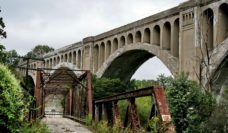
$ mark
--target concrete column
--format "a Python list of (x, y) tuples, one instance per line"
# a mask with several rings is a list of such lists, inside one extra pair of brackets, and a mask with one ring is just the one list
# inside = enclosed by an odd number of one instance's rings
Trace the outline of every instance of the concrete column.
[(69, 115), (72, 115), (72, 89), (70, 89), (69, 92)]
[(175, 42), (174, 35), (174, 22), (172, 22), (170, 23), (171, 27), (171, 35), (170, 42), (171, 40), (170, 45), (170, 51), (172, 55), (174, 55), (175, 49), (175, 47), (174, 42), (175, 44), (174, 40)]
[(100, 117), (99, 114), (100, 114), (99, 111), (99, 105), (97, 104), (95, 104), (95, 121), (98, 122)]
[(108, 120), (107, 107), (105, 103), (103, 103), (102, 106), (102, 120)]
[(160, 49), (164, 48), (163, 47), (163, 27), (164, 23), (161, 24), (163, 25), (159, 25), (160, 27)]
[(87, 87), (88, 85), (87, 95), (88, 109), (88, 113), (92, 115), (92, 110), (93, 112), (92, 105), (92, 77), (90, 76), (92, 76), (90, 71), (87, 71), (87, 82), (88, 80), (87, 84), (88, 83)]
[(218, 32), (219, 28), (218, 29), (219, 25), (219, 22), (218, 24), (219, 16), (219, 8), (217, 5), (214, 10), (213, 8), (214, 17), (213, 24), (214, 22), (213, 29), (213, 36), (214, 34), (213, 39), (214, 43), (213, 41), (213, 46), (214, 48), (219, 44), (218, 39), (218, 34), (219, 30)]

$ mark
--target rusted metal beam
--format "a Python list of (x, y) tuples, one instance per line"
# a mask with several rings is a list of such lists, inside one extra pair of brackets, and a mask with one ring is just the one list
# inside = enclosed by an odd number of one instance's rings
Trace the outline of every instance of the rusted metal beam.
[(42, 93), (41, 89), (42, 91), (41, 84), (41, 72), (39, 71), (37, 71), (36, 78), (35, 94), (36, 102), (36, 106), (37, 110), (36, 113), (36, 117), (38, 117), (42, 115), (41, 109), (42, 103)]
[(153, 87), (148, 87), (146, 88), (145, 88), (137, 90), (127, 92), (112, 96), (103, 98), (101, 99), (95, 100), (95, 104), (100, 103), (114, 101), (126, 99), (133, 98), (148, 96), (151, 96), (152, 95)]
[(163, 124), (168, 124), (169, 122), (168, 131), (165, 132), (167, 133), (173, 133), (174, 131), (174, 127), (172, 123), (171, 122), (171, 117), (168, 106), (167, 100), (165, 95), (164, 90), (161, 86), (155, 86), (154, 89), (153, 93), (155, 98), (156, 105), (158, 113), (161, 117)]
[(90, 71), (87, 71), (87, 95), (88, 109), (89, 114), (92, 115), (93, 108), (92, 110), (93, 105), (91, 104), (93, 104), (92, 101), (93, 103), (92, 96), (92, 79)]
[(121, 129), (123, 126), (121, 122), (120, 113), (119, 112), (118, 105), (118, 101), (113, 101), (112, 103), (112, 107), (113, 121), (113, 125), (115, 124), (119, 124), (118, 125)]

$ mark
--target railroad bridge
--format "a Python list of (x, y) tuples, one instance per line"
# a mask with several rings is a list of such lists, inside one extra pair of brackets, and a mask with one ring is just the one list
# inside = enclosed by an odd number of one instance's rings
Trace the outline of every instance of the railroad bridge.
[[(175, 7), (134, 22), (103, 33), (95, 36), (87, 37), (76, 43), (65, 46), (47, 54), (43, 55), (44, 61), (32, 61), (29, 63), (29, 67), (34, 69), (39, 68), (46, 68), (45, 72), (49, 71), (49, 69), (54, 71), (51, 73), (56, 73), (63, 68), (71, 70), (90, 70), (91, 72), (99, 77), (119, 78), (124, 81), (128, 81), (139, 67), (142, 64), (147, 60), (155, 56), (159, 58), (167, 67), (173, 75), (183, 72), (189, 73), (189, 78), (202, 82), (205, 86), (208, 82), (208, 79), (215, 79), (219, 86), (227, 85), (227, 77), (228, 33), (228, 0), (192, 0), (183, 3)], [(37, 72), (33, 71), (28, 72), (36, 82)], [(25, 74), (25, 69), (20, 70)], [(220, 75), (216, 74), (219, 70)], [(24, 66), (27, 64), (23, 64), (20, 66)], [(74, 75), (72, 72), (70, 75)]]

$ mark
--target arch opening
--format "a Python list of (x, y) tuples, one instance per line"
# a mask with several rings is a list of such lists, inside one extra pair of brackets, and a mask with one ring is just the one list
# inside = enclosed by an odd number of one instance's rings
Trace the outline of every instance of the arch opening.
[(225, 3), (223, 4), (219, 7), (219, 18), (218, 23), (219, 21), (218, 33), (218, 37), (217, 35), (219, 43), (219, 44), (225, 40), (228, 36), (228, 9), (227, 11), (228, 7), (228, 4)]
[(130, 34), (128, 34), (127, 40), (127, 44), (132, 44), (133, 42), (133, 36), (130, 32)]
[(65, 54), (64, 62), (67, 62), (67, 58), (68, 58), (67, 54)]
[(99, 62), (100, 60), (99, 65), (100, 66), (101, 66), (105, 59), (105, 46), (103, 42), (102, 42), (100, 46), (100, 51), (99, 49), (100, 55), (99, 53), (100, 58), (99, 56), (100, 59)]
[(105, 48), (106, 48), (106, 59), (110, 56), (111, 52), (111, 41), (108, 41)]
[(166, 22), (163, 27), (162, 43), (162, 48), (168, 50), (170, 50), (171, 42), (171, 26), (169, 22)]
[(58, 55), (57, 60), (57, 64), (61, 63), (60, 62), (60, 57)]
[(148, 29), (147, 27), (144, 31), (143, 42), (146, 43), (150, 43), (150, 37), (151, 35), (149, 27)]
[(98, 45), (97, 45), (95, 46), (94, 46), (93, 50), (94, 54), (93, 52), (94, 57), (93, 55), (93, 62), (94, 60), (93, 64), (94, 68), (93, 66), (95, 72), (96, 71), (97, 71), (99, 66), (98, 63), (99, 49)]
[(214, 30), (213, 25), (214, 27), (214, 15), (213, 10), (209, 8), (210, 9), (205, 10), (203, 13), (203, 22), (202, 26), (203, 42), (201, 43), (205, 44), (203, 46), (205, 50), (209, 50), (209, 51), (213, 49), (213, 41), (214, 41), (213, 37), (214, 33), (213, 35)]
[(76, 55), (76, 51), (74, 51), (73, 54), (73, 64), (76, 65), (76, 57), (77, 59)]
[[(130, 80), (135, 73), (141, 65), (149, 59), (153, 57), (155, 57), (156, 56), (152, 54), (147, 51), (143, 50), (131, 50), (126, 52), (114, 59), (104, 72), (102, 76), (102, 77), (115, 78), (119, 78), (121, 81), (126, 82), (130, 81)], [(152, 69), (151, 71), (153, 71)]]
[(121, 36), (120, 41), (120, 47), (123, 47), (125, 44), (125, 37), (123, 36)]
[(172, 52), (173, 50), (173, 54), (175, 57), (179, 57), (179, 30), (180, 32), (179, 18), (175, 20), (174, 23), (174, 29), (173, 38), (174, 36), (173, 40), (174, 38), (173, 43), (173, 48)]
[(71, 63), (72, 61), (72, 53), (70, 51), (69, 56), (69, 60), (67, 61)]
[(157, 24), (153, 29), (153, 37), (152, 44), (154, 44), (158, 46), (160, 46), (160, 28)]
[(77, 66), (80, 70), (81, 66), (81, 59), (82, 55), (81, 54), (81, 50), (78, 50), (78, 61), (77, 65), (79, 66)]
[(52, 62), (53, 64), (52, 59), (51, 57), (50, 61), (50, 65), (49, 68), (52, 68)]
[(56, 57), (54, 57), (53, 62), (53, 66), (57, 65), (56, 64)]
[(141, 42), (141, 40), (142, 36), (140, 31), (137, 31), (135, 35), (135, 42)]
[(113, 41), (113, 48), (112, 53), (116, 51), (118, 48), (118, 41), (116, 37)]
[(64, 57), (65, 56), (61, 55), (61, 62), (64, 62)]

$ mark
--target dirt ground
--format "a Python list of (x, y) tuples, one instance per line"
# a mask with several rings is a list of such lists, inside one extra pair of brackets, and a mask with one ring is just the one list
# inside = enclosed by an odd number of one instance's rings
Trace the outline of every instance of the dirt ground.
[(47, 124), (52, 133), (93, 133), (87, 129), (82, 125), (81, 124), (66, 118), (58, 117), (60, 118), (56, 117), (46, 117), (48, 118), (43, 118), (42, 121)]

